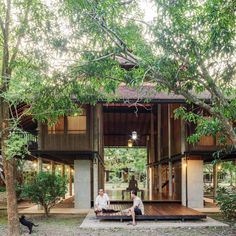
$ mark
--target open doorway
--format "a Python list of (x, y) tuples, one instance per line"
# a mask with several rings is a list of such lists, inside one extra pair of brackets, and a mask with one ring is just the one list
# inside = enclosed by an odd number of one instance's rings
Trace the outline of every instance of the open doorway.
[(143, 195), (143, 197), (147, 189), (147, 172), (146, 168), (147, 160), (147, 148), (134, 148), (114, 147), (104, 148), (105, 170), (105, 188), (111, 199), (112, 200), (130, 200), (130, 193), (129, 195), (130, 190), (134, 189), (138, 190), (138, 194)]

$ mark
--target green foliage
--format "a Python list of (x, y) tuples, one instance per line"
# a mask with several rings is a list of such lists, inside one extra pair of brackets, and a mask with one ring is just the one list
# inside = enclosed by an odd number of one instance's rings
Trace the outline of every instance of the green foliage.
[[(146, 149), (142, 148), (106, 148), (105, 151), (105, 164), (106, 170), (109, 170), (114, 172), (113, 176), (117, 176), (118, 173), (127, 170), (134, 172), (136, 175), (140, 177), (145, 175), (146, 173), (146, 168), (147, 156)], [(117, 181), (116, 177), (115, 179), (114, 177), (115, 181)]]
[(198, 114), (195, 112), (189, 111), (184, 107), (180, 107), (174, 111), (175, 115), (175, 119), (180, 118), (186, 121), (195, 125), (195, 133), (188, 137), (187, 139), (190, 143), (195, 144), (199, 141), (202, 136), (207, 136), (212, 135), (215, 139), (217, 134), (219, 134), (219, 140), (220, 144), (222, 144), (226, 141), (226, 137), (221, 134), (222, 130), (222, 127), (220, 126), (220, 122), (217, 118), (206, 116), (201, 115), (203, 114)]
[(45, 213), (46, 216), (48, 216), (51, 208), (56, 204), (59, 199), (65, 195), (67, 188), (67, 183), (66, 179), (60, 176), (61, 175), (52, 174), (48, 172), (41, 172), (36, 175), (36, 176), (33, 182), (33, 183), (24, 186), (23, 192), (23, 196), (26, 197), (30, 198), (34, 203), (40, 204), (43, 206)]
[(231, 191), (225, 188), (219, 188), (217, 191), (217, 198), (216, 196), (217, 205), (219, 206), (222, 213), (225, 218), (230, 219), (236, 217), (236, 195), (235, 191)]
[(6, 191), (6, 187), (0, 186), (0, 192), (5, 192)]
[[(28, 138), (27, 133), (19, 129), (18, 129), (15, 131), (10, 132), (8, 139), (6, 141), (6, 148), (7, 146), (6, 153), (7, 159), (11, 159), (17, 157), (23, 158), (27, 155), (29, 154), (28, 147), (28, 142), (29, 142)], [(20, 130), (21, 132), (21, 133), (19, 132)]]

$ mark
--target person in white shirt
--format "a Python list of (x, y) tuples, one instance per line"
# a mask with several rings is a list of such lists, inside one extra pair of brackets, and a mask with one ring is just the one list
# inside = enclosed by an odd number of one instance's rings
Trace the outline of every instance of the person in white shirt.
[(100, 212), (104, 209), (106, 209), (110, 207), (110, 201), (108, 196), (106, 193), (105, 194), (103, 189), (99, 189), (99, 194), (96, 198), (95, 203), (95, 213)]

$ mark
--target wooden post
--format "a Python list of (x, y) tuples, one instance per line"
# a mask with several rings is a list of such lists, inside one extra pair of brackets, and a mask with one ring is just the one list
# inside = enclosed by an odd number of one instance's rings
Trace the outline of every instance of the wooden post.
[(214, 203), (215, 201), (215, 200), (217, 193), (216, 194), (218, 183), (218, 175), (217, 164), (214, 164), (213, 167), (213, 191)]
[(61, 176), (64, 177), (65, 177), (65, 164), (62, 164), (61, 167)]
[(172, 105), (168, 104), (168, 149), (169, 165), (169, 194), (170, 198), (172, 195), (172, 170), (171, 153), (171, 127), (172, 129), (171, 124), (171, 106)]
[(42, 167), (43, 165), (42, 158), (40, 157), (38, 157), (38, 172), (42, 172), (43, 171)]
[[(64, 179), (65, 175), (65, 164), (62, 164), (61, 167), (61, 175)], [(63, 199), (65, 199), (65, 195), (64, 194)]]
[[(157, 124), (157, 149), (158, 161), (160, 162), (161, 158), (161, 104), (158, 104), (158, 109), (157, 113), (158, 111)], [(160, 193), (162, 193), (162, 167), (161, 162), (160, 164), (159, 162), (158, 169), (158, 184), (159, 188), (158, 188)]]
[(37, 128), (38, 132), (38, 150), (42, 150), (43, 148), (43, 136), (42, 123), (40, 122), (38, 122), (38, 130)]
[(151, 111), (151, 115), (150, 119), (151, 123), (151, 141), (150, 139), (151, 143), (151, 148), (150, 152), (151, 150), (150, 155), (151, 153), (150, 157), (150, 159), (151, 161), (149, 162), (153, 163), (154, 161), (155, 150), (154, 147), (155, 149), (154, 138), (154, 118), (153, 111)]
[[(146, 137), (146, 142), (147, 156), (147, 164), (148, 166), (150, 162), (149, 155), (150, 157), (150, 153), (149, 146), (150, 146), (149, 143), (149, 139), (150, 139), (148, 135)], [(146, 185), (149, 193), (150, 188), (149, 183), (149, 177), (150, 179), (149, 172), (149, 168), (147, 165), (146, 172), (146, 177), (147, 175), (146, 180)]]
[(69, 168), (69, 195), (72, 196), (72, 169), (70, 165)]
[[(151, 132), (150, 148), (150, 163), (153, 163), (154, 161), (155, 150), (154, 147), (155, 149), (154, 140), (154, 118), (153, 111), (151, 111), (150, 120), (151, 126), (151, 130), (150, 134)], [(153, 176), (154, 174), (154, 170), (153, 166), (151, 166), (149, 171), (150, 185), (150, 192), (149, 192), (151, 196), (152, 199), (153, 188), (154, 186), (154, 180)]]
[[(97, 103), (94, 108), (94, 114), (93, 112), (94, 117), (93, 122), (93, 151), (99, 153), (99, 110), (100, 112), (99, 107)], [(92, 198), (94, 201), (95, 203), (96, 196), (98, 192), (99, 184), (99, 176), (98, 157), (96, 153), (94, 156), (94, 159), (92, 163), (93, 167), (92, 166), (93, 172), (93, 176), (92, 183), (93, 181), (92, 194)]]
[[(43, 171), (43, 162), (41, 157), (38, 157), (38, 168), (37, 169), (38, 173)], [(42, 205), (38, 204), (38, 206), (37, 204), (38, 210), (43, 210), (43, 209)]]
[(54, 174), (55, 174), (55, 162), (53, 161), (51, 161), (51, 173)]
[(181, 119), (181, 132), (180, 136), (181, 142), (181, 154), (185, 154), (184, 153), (186, 150), (185, 134), (185, 124), (184, 120)]
[[(187, 206), (188, 204), (188, 194), (187, 177), (188, 179), (187, 172), (187, 158), (185, 155), (185, 157), (181, 159), (181, 197), (182, 205)], [(186, 134), (185, 129), (185, 123), (183, 119), (181, 119), (181, 129), (180, 133), (181, 145), (181, 153), (182, 155), (185, 153), (186, 149), (186, 143), (185, 138)]]

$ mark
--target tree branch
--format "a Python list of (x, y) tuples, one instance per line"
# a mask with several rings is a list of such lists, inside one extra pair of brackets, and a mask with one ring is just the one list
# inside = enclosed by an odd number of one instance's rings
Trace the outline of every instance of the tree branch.
[(96, 24), (100, 27), (106, 32), (108, 36), (123, 52), (135, 61), (133, 61), (134, 64), (134, 62), (138, 63), (138, 59), (135, 55), (131, 53), (126, 44), (117, 34), (117, 33), (110, 29), (107, 25), (104, 19), (100, 19), (97, 15), (91, 14), (89, 14), (94, 20)]
[(128, 1), (124, 1), (119, 4), (121, 5), (126, 5), (130, 4), (135, 0), (126, 0)]
[(1, 15), (0, 17), (0, 25), (2, 32), (3, 36), (5, 34), (5, 30), (3, 21)]
[(20, 27), (20, 32), (17, 39), (16, 44), (14, 48), (14, 52), (11, 57), (9, 65), (10, 65), (10, 66), (12, 70), (12, 65), (14, 62), (16, 58), (17, 54), (18, 53), (20, 44), (25, 32), (25, 27), (28, 20), (28, 18), (30, 7), (30, 1), (27, 1), (27, 7), (25, 11), (25, 14), (24, 19)]
[(215, 94), (216, 98), (217, 98), (219, 103), (222, 103), (223, 106), (228, 106), (228, 102), (227, 102), (225, 97), (222, 93), (217, 87), (214, 82), (206, 68), (202, 59), (199, 53), (195, 47), (195, 52), (199, 62), (199, 65), (201, 69), (203, 77), (205, 78), (208, 83), (208, 84), (211, 89)]

